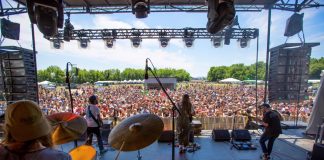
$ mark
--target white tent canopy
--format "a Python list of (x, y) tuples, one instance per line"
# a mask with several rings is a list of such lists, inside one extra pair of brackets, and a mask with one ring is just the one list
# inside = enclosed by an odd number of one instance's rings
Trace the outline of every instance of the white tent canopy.
[(324, 75), (322, 75), (321, 79), (321, 83), (316, 96), (314, 103), (313, 109), (310, 117), (309, 120), (308, 127), (307, 125), (306, 132), (308, 134), (315, 134), (317, 133), (318, 125), (321, 125), (322, 121), (323, 121), (322, 118), (324, 114), (324, 79)]
[(241, 83), (241, 81), (237, 79), (233, 78), (228, 78), (221, 80), (218, 82), (225, 83)]
[(52, 83), (53, 82), (47, 81), (41, 81), (43, 82), (39, 82), (38, 85), (48, 85)]

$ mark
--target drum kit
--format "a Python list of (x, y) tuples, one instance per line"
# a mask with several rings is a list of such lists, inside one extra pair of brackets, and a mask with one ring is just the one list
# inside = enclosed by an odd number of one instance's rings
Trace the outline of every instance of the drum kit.
[[(162, 132), (164, 127), (163, 121), (157, 116), (153, 114), (140, 114), (127, 118), (113, 128), (108, 138), (108, 142), (114, 149), (119, 150), (114, 160), (117, 160), (119, 156), (121, 151), (138, 151), (138, 159), (141, 160), (140, 150), (148, 146), (158, 139)], [(86, 132), (87, 126), (86, 120), (82, 117), (72, 113), (66, 112), (51, 115), (47, 117), (50, 123), (53, 127), (53, 131), (52, 138), (54, 144), (59, 145), (73, 141), (77, 140)], [(94, 147), (87, 145), (82, 145), (72, 149), (69, 153), (73, 160), (96, 160), (96, 151)]]

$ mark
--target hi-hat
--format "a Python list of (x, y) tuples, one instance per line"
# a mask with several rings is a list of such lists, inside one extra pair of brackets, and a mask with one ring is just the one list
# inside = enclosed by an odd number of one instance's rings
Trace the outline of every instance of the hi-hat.
[(53, 114), (47, 117), (50, 123), (53, 127), (53, 133), (52, 135), (53, 143), (57, 145), (62, 144), (76, 140), (80, 138), (80, 136), (84, 134), (87, 128), (87, 124), (85, 119), (82, 117), (72, 113), (68, 112), (61, 112), (63, 113), (59, 113)]
[(119, 124), (115, 127), (114, 127), (109, 136), (108, 141), (111, 146), (116, 149), (122, 151), (132, 151), (141, 149), (153, 143), (161, 134), (163, 130), (164, 126), (163, 121), (157, 116), (153, 114), (139, 114), (128, 118), (124, 120)]

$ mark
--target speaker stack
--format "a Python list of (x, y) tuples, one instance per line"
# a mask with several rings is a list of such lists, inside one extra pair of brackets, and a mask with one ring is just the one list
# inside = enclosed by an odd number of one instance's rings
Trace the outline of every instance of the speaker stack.
[(37, 89), (38, 91), (37, 85), (36, 62), (35, 57), (33, 51), (26, 49), (18, 47), (8, 46), (2, 46), (0, 49), (0, 95), (3, 95), (4, 100), (6, 100), (9, 104), (15, 101), (20, 100), (31, 100), (37, 102), (38, 100)]
[(309, 68), (311, 51), (312, 47), (319, 45), (318, 43), (309, 43), (305, 44), (295, 43), (289, 43), (275, 47), (270, 50), (269, 88), (269, 101), (294, 100), (298, 100), (298, 98), (301, 100), (305, 99), (306, 97), (307, 84), (309, 72)]

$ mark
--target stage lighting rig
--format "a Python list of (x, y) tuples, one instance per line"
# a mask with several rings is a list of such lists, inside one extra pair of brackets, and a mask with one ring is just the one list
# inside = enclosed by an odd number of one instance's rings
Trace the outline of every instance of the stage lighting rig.
[(52, 47), (56, 49), (61, 49), (63, 42), (62, 40), (58, 39), (54, 39), (52, 42)]
[(142, 40), (140, 37), (133, 37), (132, 39), (131, 37), (132, 46), (136, 48), (138, 48), (139, 47)]
[(212, 34), (214, 34), (220, 31), (226, 27), (227, 26), (231, 24), (234, 19), (235, 15), (234, 0), (209, 0), (208, 3), (208, 15), (207, 13), (208, 21), (206, 27), (208, 32)]
[(193, 36), (194, 36), (194, 33), (192, 31), (188, 31), (188, 29), (185, 29), (184, 32), (184, 36), (183, 40), (185, 43), (186, 47), (191, 47), (193, 44), (194, 40), (195, 40)]
[(27, 9), (28, 13), (31, 23), (36, 24), (39, 29), (41, 33), (43, 33), (45, 37), (51, 37), (57, 34), (58, 30), (58, 28), (62, 28), (63, 26), (64, 17), (63, 8), (63, 0), (28, 0), (26, 1), (27, 5)]
[(80, 47), (84, 49), (88, 47), (88, 43), (90, 43), (90, 40), (86, 38), (82, 39), (79, 40), (80, 46)]
[(150, 0), (132, 0), (132, 13), (135, 14), (136, 18), (146, 18), (150, 12)]
[(239, 42), (241, 48), (245, 48), (249, 46), (250, 39), (248, 38), (240, 38), (242, 39), (238, 39), (238, 43)]
[(68, 12), (67, 17), (68, 15), (68, 19), (65, 20), (65, 24), (63, 32), (63, 38), (64, 40), (69, 42), (71, 40), (74, 28), (75, 27), (71, 24), (70, 19), (70, 15)]
[(107, 38), (106, 40), (105, 38), (106, 45), (108, 48), (112, 48), (114, 44), (115, 40), (116, 39), (111, 38)]
[(102, 31), (103, 39), (104, 40), (106, 45), (108, 48), (112, 48), (114, 44), (114, 43), (116, 40), (117, 34), (116, 30), (113, 30), (110, 32), (106, 30), (104, 30)]
[(170, 40), (171, 39), (166, 37), (167, 35), (167, 33), (163, 31), (164, 32), (160, 32), (159, 35), (159, 39), (158, 39), (160, 42), (161, 47), (165, 48), (168, 44), (168, 43)]
[(218, 48), (222, 46), (223, 44), (223, 38), (217, 37), (216, 37), (212, 39), (213, 46), (216, 48)]
[(159, 39), (161, 47), (165, 48), (166, 46), (167, 48), (168, 43), (170, 39), (171, 38), (161, 37)]

